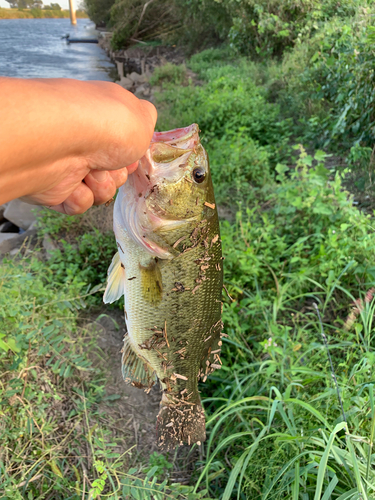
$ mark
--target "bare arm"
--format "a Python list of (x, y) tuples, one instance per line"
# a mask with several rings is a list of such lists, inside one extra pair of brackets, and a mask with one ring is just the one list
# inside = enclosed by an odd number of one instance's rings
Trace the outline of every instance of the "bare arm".
[(46, 205), (66, 214), (82, 213), (94, 204), (104, 203), (114, 195), (116, 189), (126, 181), (128, 173), (135, 170), (138, 161), (148, 149), (156, 119), (156, 110), (150, 102), (140, 100), (116, 84), (104, 82), (86, 82), (64, 79), (51, 79), (29, 80), (9, 78), (0, 78), (0, 204), (20, 196), (30, 203)]

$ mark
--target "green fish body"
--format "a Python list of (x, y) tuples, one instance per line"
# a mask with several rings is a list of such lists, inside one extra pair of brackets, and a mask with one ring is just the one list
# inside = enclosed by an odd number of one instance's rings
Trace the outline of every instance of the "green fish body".
[(197, 124), (189, 127), (154, 134), (149, 150), (141, 160), (138, 168), (120, 189), (114, 208), (114, 229), (118, 248), (108, 272), (108, 283), (103, 302), (110, 303), (125, 295), (125, 319), (127, 327), (122, 358), (124, 379), (128, 383), (148, 391), (158, 378), (162, 386), (163, 392), (157, 427), (159, 445), (166, 450), (178, 445), (198, 443), (205, 440), (205, 420), (198, 389), (198, 380), (205, 381), (208, 375), (221, 366), (221, 296), (223, 281), (222, 253), (218, 217), (207, 155), (199, 140)]

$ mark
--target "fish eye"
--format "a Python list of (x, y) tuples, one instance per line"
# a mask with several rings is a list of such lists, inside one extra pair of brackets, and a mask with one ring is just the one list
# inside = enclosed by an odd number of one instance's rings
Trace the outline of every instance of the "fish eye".
[(206, 171), (203, 168), (199, 167), (194, 169), (192, 175), (195, 182), (199, 184), (200, 183), (202, 183), (205, 179), (206, 175)]

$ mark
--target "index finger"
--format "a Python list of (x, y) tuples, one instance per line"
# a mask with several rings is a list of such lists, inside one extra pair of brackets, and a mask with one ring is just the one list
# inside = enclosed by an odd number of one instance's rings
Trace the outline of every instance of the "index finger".
[(143, 107), (144, 107), (145, 111), (145, 112), (149, 114), (153, 124), (153, 128), (155, 128), (156, 123), (157, 119), (157, 111), (154, 105), (149, 101), (140, 99), (140, 102)]

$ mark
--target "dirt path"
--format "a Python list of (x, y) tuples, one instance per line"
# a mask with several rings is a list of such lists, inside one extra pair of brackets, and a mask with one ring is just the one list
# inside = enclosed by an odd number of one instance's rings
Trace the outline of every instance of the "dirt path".
[[(121, 371), (121, 352), (125, 330), (125, 324), (121, 309), (114, 309), (103, 306), (103, 308), (90, 314), (90, 326), (97, 335), (98, 346), (102, 352), (102, 356), (96, 359), (94, 365), (105, 372), (105, 398), (114, 398), (101, 403), (98, 410), (109, 418), (106, 423), (112, 431), (115, 438), (120, 438), (121, 444), (116, 451), (121, 454), (130, 448), (136, 445), (132, 451), (132, 458), (131, 462), (135, 465), (142, 461), (147, 464), (150, 455), (156, 451), (161, 454), (156, 441), (156, 424), (161, 396), (161, 390), (158, 384), (154, 386), (148, 394), (141, 390), (124, 383)], [(173, 463), (173, 469), (169, 472), (170, 482), (178, 482), (182, 484), (189, 484), (191, 476), (196, 468), (196, 461), (201, 457), (201, 451), (196, 446), (193, 450), (188, 446), (181, 446), (174, 452), (166, 454), (169, 462)]]
[(109, 418), (113, 419), (112, 427), (127, 435), (126, 443), (129, 447), (136, 444), (139, 453), (146, 451), (148, 455), (157, 450), (155, 427), (161, 396), (159, 385), (154, 386), (149, 394), (141, 390), (124, 383), (121, 371), (121, 352), (125, 330), (123, 315), (120, 310), (108, 308), (99, 313), (94, 324), (97, 332), (98, 346), (103, 352), (103, 357), (97, 365), (107, 373), (105, 390), (107, 398), (111, 398), (108, 403), (101, 403), (100, 408)]

